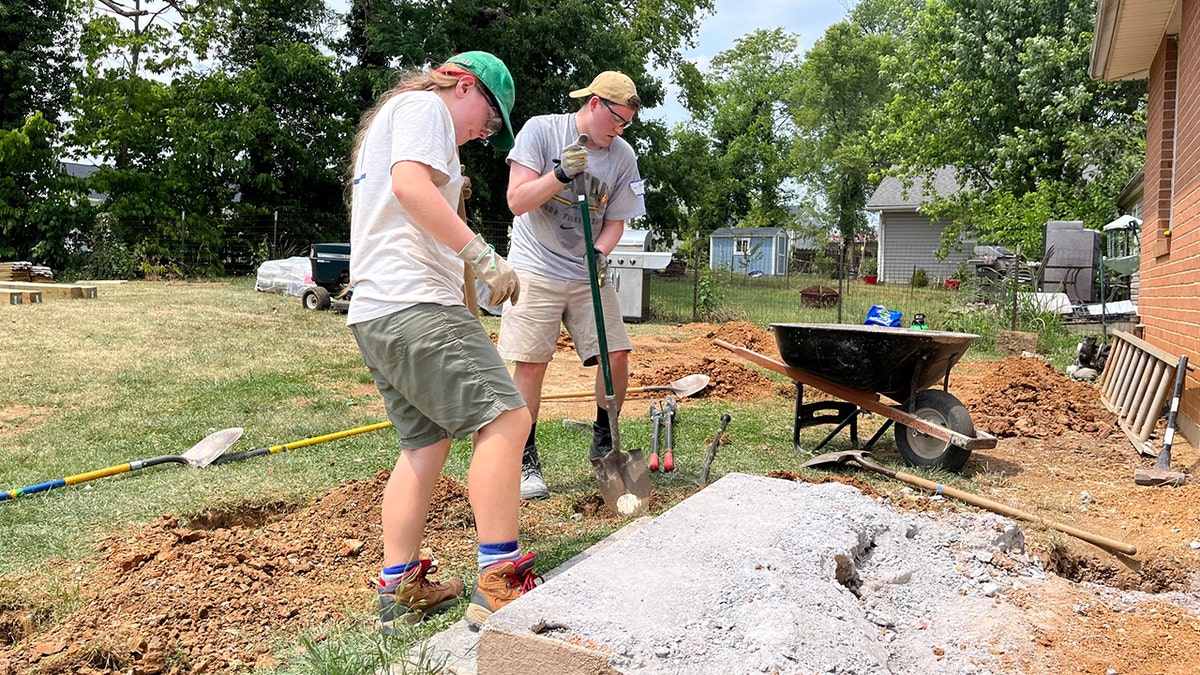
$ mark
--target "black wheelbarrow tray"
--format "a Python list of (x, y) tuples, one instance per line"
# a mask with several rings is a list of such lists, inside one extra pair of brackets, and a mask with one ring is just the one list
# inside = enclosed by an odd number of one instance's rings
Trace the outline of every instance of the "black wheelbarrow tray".
[[(799, 450), (799, 432), (803, 427), (834, 423), (839, 425), (811, 451), (815, 453), (845, 427), (850, 426), (853, 445), (857, 446), (857, 416), (864, 411), (875, 412), (888, 420), (864, 447), (869, 449), (894, 422), (895, 439), (902, 458), (910, 465), (956, 471), (966, 463), (972, 450), (996, 447), (996, 437), (975, 428), (964, 405), (947, 391), (950, 371), (978, 336), (964, 333), (838, 324), (800, 324), (778, 323), (769, 325), (784, 363), (718, 339), (714, 343), (757, 365), (790, 377), (797, 385), (796, 419), (793, 440)], [(803, 403), (803, 385), (811, 386), (848, 403)], [(898, 404), (891, 406), (880, 399), (885, 396)], [(832, 411), (833, 415), (817, 415), (823, 411)], [(940, 383), (941, 389), (929, 388)]]

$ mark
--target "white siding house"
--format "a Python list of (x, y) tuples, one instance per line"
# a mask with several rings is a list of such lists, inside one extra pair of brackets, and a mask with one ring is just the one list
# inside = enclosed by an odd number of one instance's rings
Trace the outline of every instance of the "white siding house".
[[(884, 178), (866, 205), (866, 210), (878, 213), (880, 217), (878, 239), (878, 275), (881, 282), (908, 284), (916, 269), (924, 269), (931, 281), (951, 277), (962, 262), (972, 258), (974, 241), (961, 242), (961, 250), (954, 246), (945, 260), (937, 260), (934, 253), (940, 248), (942, 232), (950, 223), (946, 221), (935, 221), (920, 212), (920, 206), (932, 199), (924, 194), (922, 181), (918, 180), (906, 191), (901, 181), (891, 176)], [(936, 172), (933, 184), (934, 193), (940, 196), (952, 194), (959, 189), (952, 169), (945, 168)]]

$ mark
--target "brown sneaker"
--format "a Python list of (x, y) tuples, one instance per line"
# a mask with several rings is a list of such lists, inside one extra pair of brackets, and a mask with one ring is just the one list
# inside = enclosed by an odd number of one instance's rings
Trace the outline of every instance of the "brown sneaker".
[(385, 585), (381, 582), (378, 589), (380, 605), (380, 620), (384, 634), (392, 634), (395, 626), (416, 624), (429, 615), (449, 609), (463, 593), (464, 583), (462, 579), (452, 577), (444, 582), (435, 582), (428, 579), (426, 575), (438, 571), (430, 559), (423, 559), (403, 577)]
[(542, 581), (542, 577), (532, 571), (536, 553), (529, 553), (516, 561), (497, 563), (481, 570), (464, 617), (473, 627), (478, 628), (493, 613), (535, 587)]

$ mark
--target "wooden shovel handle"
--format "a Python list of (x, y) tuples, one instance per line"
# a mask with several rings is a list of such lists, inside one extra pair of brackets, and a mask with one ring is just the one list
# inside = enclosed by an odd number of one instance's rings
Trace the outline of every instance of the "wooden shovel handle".
[[(930, 490), (996, 513), (1017, 519), (1040, 524), (1048, 528), (1062, 532), (1109, 550), (1129, 555), (1137, 554), (1136, 546), (1037, 516), (1033, 514), (980, 496), (909, 474), (888, 469), (885, 473), (901, 481)], [(872, 465), (866, 468), (873, 468), (879, 465)]]
[[(550, 400), (589, 397), (596, 395), (594, 390), (580, 390), (571, 392), (562, 392), (542, 395), (540, 400)], [(673, 390), (673, 386), (657, 385), (655, 386), (629, 387), (626, 391), (627, 394), (651, 391), (660, 391)]]

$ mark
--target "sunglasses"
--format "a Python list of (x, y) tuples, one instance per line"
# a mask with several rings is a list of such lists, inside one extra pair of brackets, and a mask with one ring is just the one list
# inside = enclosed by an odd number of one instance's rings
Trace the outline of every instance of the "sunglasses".
[(609, 103), (609, 102), (602, 98), (598, 97), (597, 98), (606, 108), (610, 113), (618, 122), (617, 128), (622, 131), (628, 128), (633, 123), (633, 119), (626, 119), (614, 110)]

